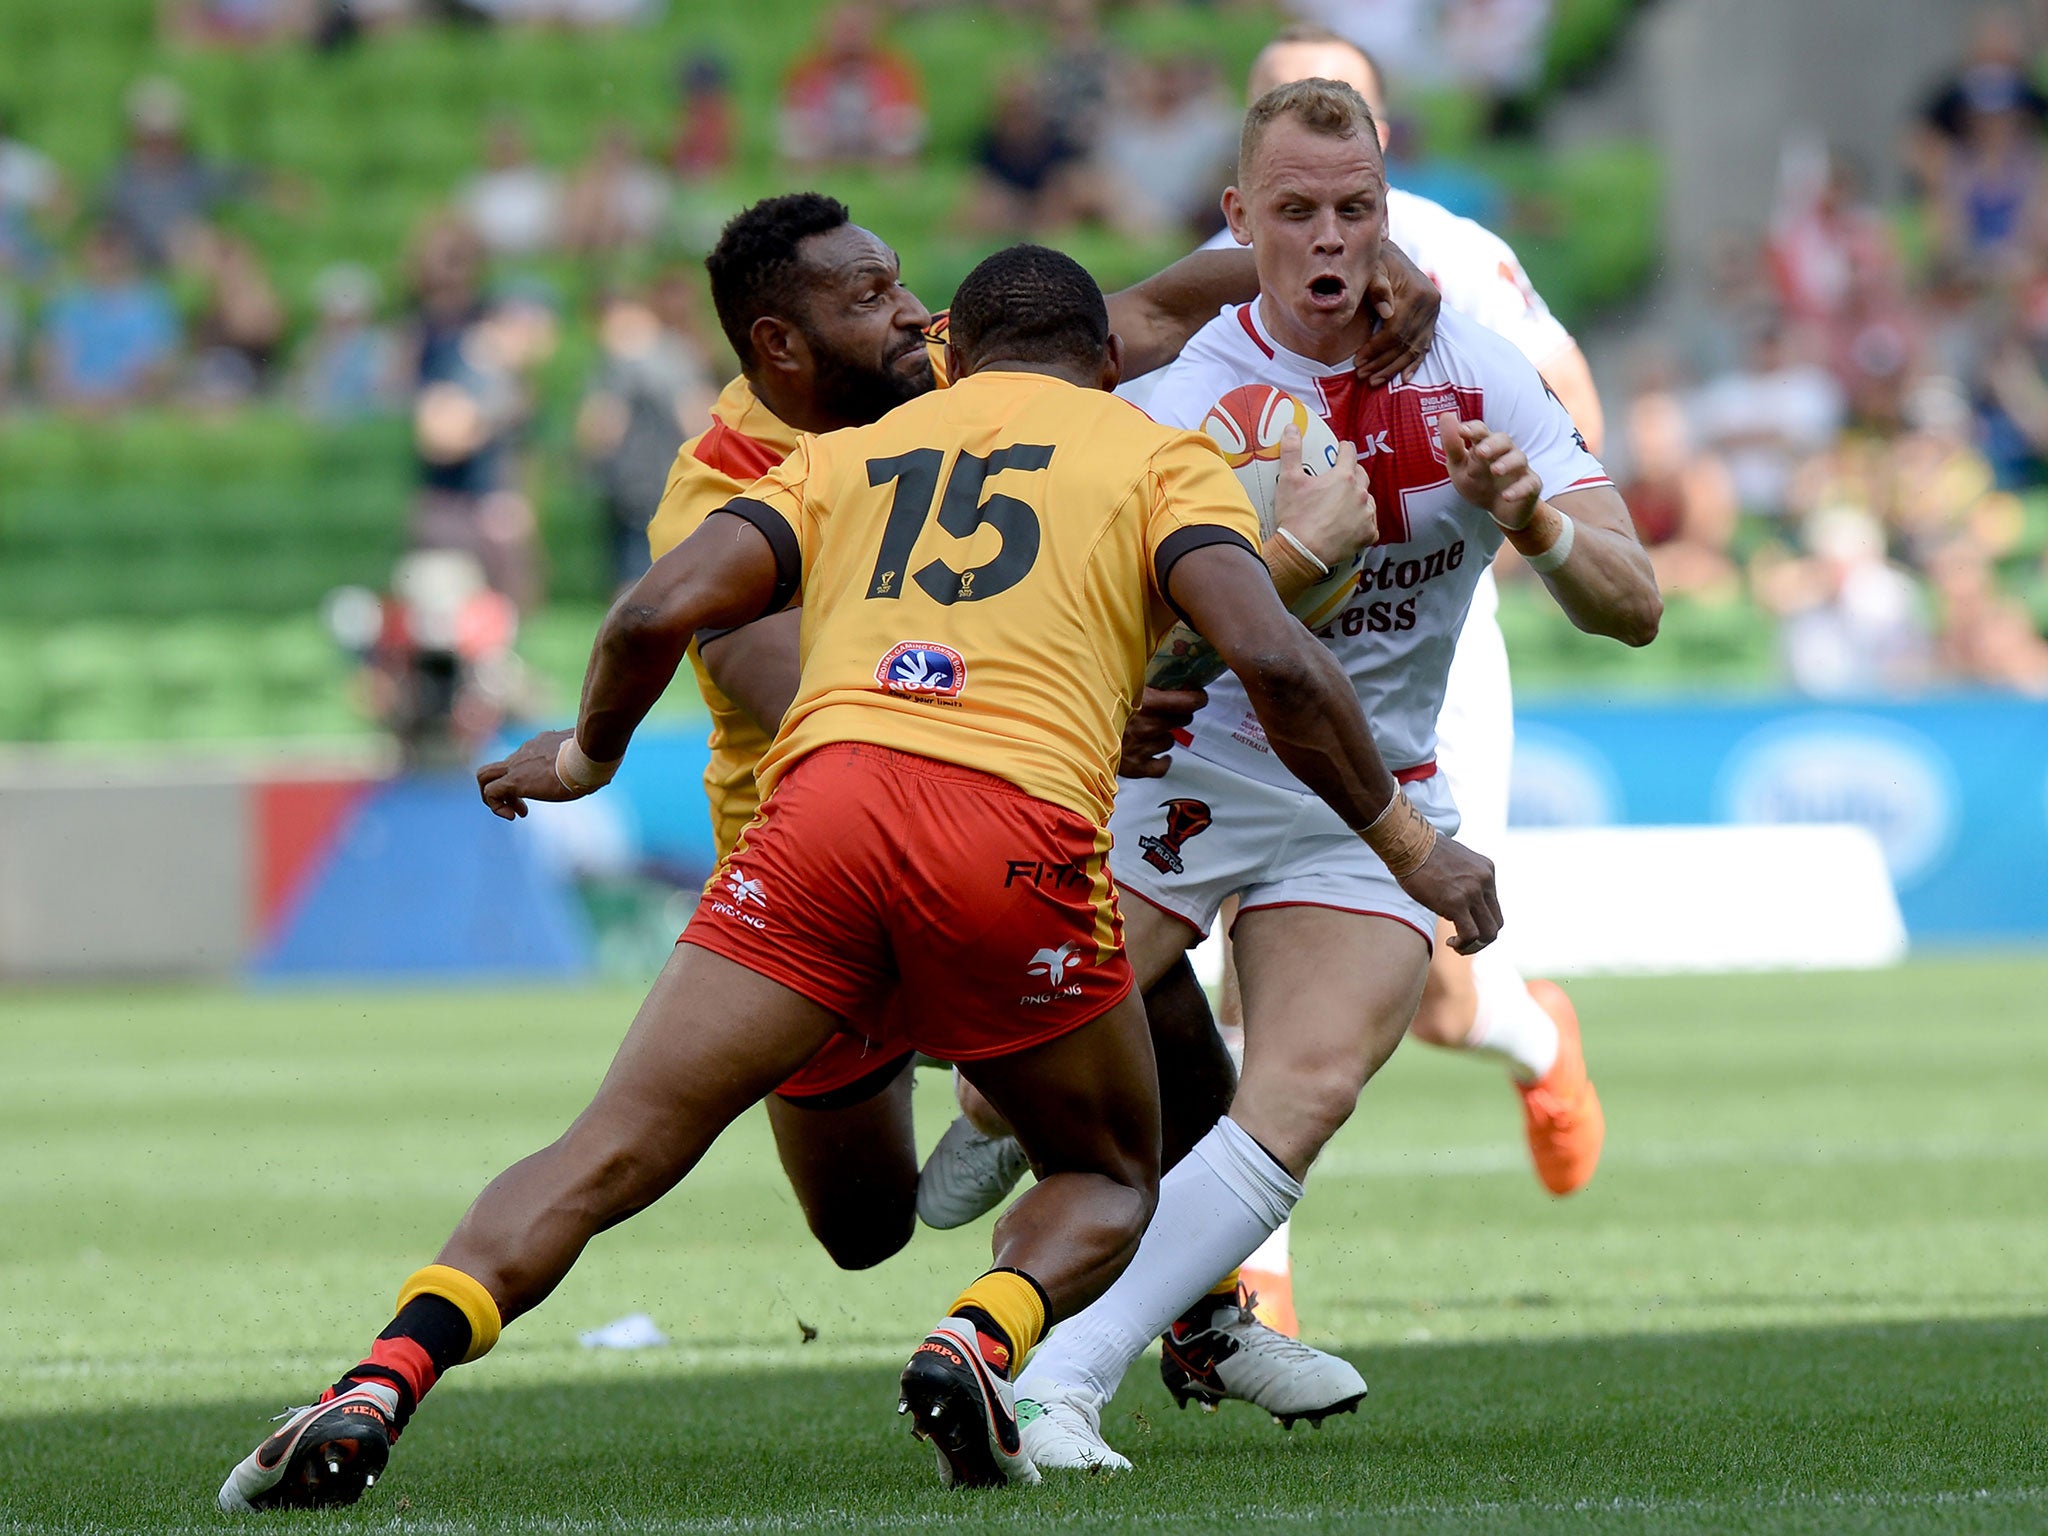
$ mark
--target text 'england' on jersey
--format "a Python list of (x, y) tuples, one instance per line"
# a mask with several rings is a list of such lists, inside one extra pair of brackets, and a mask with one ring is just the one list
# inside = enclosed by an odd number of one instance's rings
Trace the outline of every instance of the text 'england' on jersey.
[(802, 682), (783, 729), (758, 769), (763, 788), (802, 754), (833, 741), (869, 742), (994, 774), (1043, 799), (1106, 820), (1123, 723), (1141, 690), (1145, 664), (1174, 619), (1155, 578), (1162, 557), (1208, 534), (1256, 545), (1258, 520), (1220, 453), (1203, 434), (1160, 426), (1115, 397), (1036, 373), (984, 372), (905, 404), (874, 425), (802, 439), (787, 460), (744, 493), (744, 499), (789, 530), (802, 591)]
[[(1198, 333), (1178, 360), (1162, 373), (1149, 410), (1163, 423), (1198, 424), (1213, 403), (1231, 388), (1259, 382), (1287, 390), (1319, 412), (1339, 439), (1356, 445), (1377, 505), (1379, 541), (1367, 554), (1353, 597), (1317, 632), (1347, 670), (1385, 762), (1396, 769), (1427, 763), (1435, 754), (1435, 724), (1456, 643), (1476, 587), (1504, 537), (1491, 518), (1455, 492), (1434, 417), (1446, 410), (1508, 433), (1529, 459), (1549, 496), (1610, 481), (1530, 363), (1510, 344), (1454, 310), (1440, 312), (1435, 344), (1410, 381), (1371, 389), (1350, 366), (1324, 365), (1281, 348), (1262, 325), (1256, 303), (1227, 309)], [(1240, 682), (1228, 675), (1209, 688), (1210, 702), (1192, 724), (1193, 752), (1265, 782), (1299, 789), (1298, 783), (1272, 753)]]

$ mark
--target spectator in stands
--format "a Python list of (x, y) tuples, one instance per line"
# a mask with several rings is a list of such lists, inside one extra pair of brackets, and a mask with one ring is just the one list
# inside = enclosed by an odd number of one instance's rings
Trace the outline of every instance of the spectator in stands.
[(1096, 206), (1089, 189), (1091, 178), (1082, 152), (1045, 108), (1037, 79), (1013, 74), (998, 89), (994, 115), (974, 151), (975, 176), (966, 213), (966, 223), (979, 232), (1002, 235), (1032, 235), (1069, 224)]
[(2023, 605), (1999, 589), (1986, 553), (1973, 539), (1961, 536), (1937, 551), (1929, 566), (1940, 624), (1935, 650), (1944, 675), (1955, 680), (2015, 689), (2036, 696), (2048, 696), (2048, 642), (2037, 632)]
[(211, 231), (200, 245), (196, 264), (205, 286), (204, 304), (193, 328), (192, 394), (201, 402), (218, 405), (239, 403), (265, 389), (278, 362), (288, 323), (286, 311), (254, 245), (244, 236)]
[(1820, 509), (1806, 521), (1807, 557), (1760, 560), (1754, 579), (1759, 598), (1783, 620), (1780, 638), (1788, 674), (1798, 690), (1817, 697), (1863, 696), (1912, 689), (1928, 680), (1934, 658), (1919, 589), (1909, 574), (1886, 558), (1883, 534), (1876, 520), (1861, 507), (1837, 506)]
[(598, 328), (603, 358), (580, 407), (576, 425), (577, 444), (597, 483), (610, 536), (610, 564), (616, 584), (635, 581), (650, 565), (646, 526), (660, 499), (680, 443), (705, 429), (719, 388), (704, 341), (694, 290), (687, 275), (672, 272), (657, 282), (648, 298), (621, 294), (604, 303)]
[(1982, 439), (2001, 486), (2011, 487), (2048, 482), (2048, 271), (2037, 271), (2032, 277), (1998, 294), (1991, 302), (1984, 330), (1988, 336), (1983, 365), (1974, 380)]
[(170, 380), (181, 340), (177, 315), (162, 284), (138, 272), (135, 247), (125, 227), (104, 222), (92, 231), (85, 245), (81, 280), (57, 293), (43, 312), (38, 361), (39, 385), (46, 401), (63, 409), (104, 412), (158, 396)]
[(464, 332), (443, 375), (422, 384), (414, 403), (413, 422), (419, 493), (414, 512), (412, 542), (414, 549), (464, 551), (477, 559), (492, 586), (525, 610), (538, 599), (534, 549), (535, 521), (531, 505), (517, 483), (514, 440), (524, 412), (521, 381), (508, 365), (510, 346), (501, 314), (490, 312)]
[(1722, 456), (1731, 473), (1738, 502), (1745, 512), (1768, 517), (1780, 517), (1787, 511), (1793, 472), (1802, 458), (1829, 445), (1842, 427), (1846, 408), (1841, 387), (1825, 368), (1797, 356), (1783, 321), (1774, 317), (1756, 324), (1745, 366), (1710, 382), (1695, 394), (1688, 410), (1697, 444)]
[(721, 175), (732, 163), (738, 134), (738, 109), (731, 95), (730, 71), (723, 58), (711, 53), (695, 53), (685, 59), (678, 74), (678, 112), (669, 152), (671, 170), (688, 181)]
[(417, 236), (410, 260), (411, 291), (408, 320), (412, 334), (413, 384), (422, 385), (452, 376), (459, 368), (461, 339), (485, 314), (482, 283), (486, 251), (473, 225), (459, 217), (442, 216), (431, 220)]
[(1789, 145), (1781, 161), (1777, 204), (1765, 253), (1778, 303), (1792, 325), (1831, 329), (1863, 291), (1897, 291), (1901, 276), (1895, 240), (1885, 218), (1864, 198), (1860, 177), (1849, 159), (1816, 142), (1802, 141)]
[(865, 4), (850, 0), (826, 14), (823, 46), (797, 62), (784, 82), (780, 106), (780, 136), (783, 155), (794, 165), (903, 163), (915, 158), (923, 145), (926, 127), (921, 85), (911, 62), (878, 43), (876, 14)]
[(2029, 79), (2025, 30), (2018, 14), (2002, 6), (1981, 12), (1961, 71), (1941, 87), (1925, 111), (1912, 156), (1926, 196), (1939, 250), (1947, 257), (1981, 273), (2008, 269), (2030, 241), (2038, 243), (2044, 223), (2042, 129), (2048, 122), (2048, 102)]
[(1114, 84), (1121, 74), (1121, 60), (1104, 37), (1100, 25), (1098, 0), (1054, 0), (1048, 17), (1052, 42), (1039, 70), (1038, 85), (1042, 109), (1067, 141), (1087, 151), (1097, 143)]
[(1972, 26), (1966, 54), (1959, 68), (1936, 87), (1922, 110), (1912, 157), (1922, 176), (1938, 176), (1938, 167), (1929, 160), (1948, 148), (1959, 147), (1969, 138), (1972, 114), (1986, 101), (2009, 101), (2036, 132), (2048, 127), (2048, 98), (2033, 83), (2027, 31), (2023, 15), (2012, 5), (1998, 4), (1982, 8)]
[(334, 424), (394, 410), (403, 400), (401, 349), (391, 330), (376, 323), (378, 289), (375, 277), (367, 268), (346, 263), (324, 269), (315, 280), (314, 294), (318, 317), (316, 328), (301, 347), (293, 390), (303, 411), (313, 419)]
[(1123, 233), (1135, 238), (1207, 235), (1220, 225), (1221, 215), (1215, 204), (1214, 189), (1227, 180), (1234, 161), (1242, 115), (1223, 90), (1221, 78), (1211, 61), (1191, 55), (1161, 60), (1134, 62), (1124, 75), (1104, 124), (1097, 155), (1110, 215)]
[(147, 77), (132, 88), (127, 98), (128, 143), (101, 192), (102, 211), (127, 230), (144, 265), (159, 270), (188, 252), (220, 209), (249, 189), (251, 178), (243, 171), (202, 157), (190, 142), (184, 93), (172, 80)]
[(1552, 0), (1443, 0), (1436, 29), (1452, 78), (1487, 101), (1490, 125), (1495, 132), (1525, 131), (1533, 125), (1529, 98), (1540, 83), (1551, 20)]
[(605, 127), (593, 152), (571, 179), (563, 215), (566, 248), (586, 255), (606, 255), (649, 243), (661, 229), (668, 213), (673, 188), (659, 166), (639, 149), (629, 126), (615, 121)]
[(456, 200), (493, 256), (528, 257), (551, 251), (561, 245), (565, 200), (560, 177), (533, 159), (523, 128), (515, 117), (499, 116), (486, 129), (485, 168), (460, 191)]
[(169, 39), (188, 45), (222, 47), (257, 46), (286, 36), (308, 36), (318, 17), (312, 0), (165, 0), (160, 8), (161, 26)]
[(1620, 489), (1664, 592), (1726, 599), (1738, 594), (1738, 574), (1729, 553), (1739, 518), (1732, 478), (1719, 457), (1697, 450), (1690, 441), (1682, 401), (1666, 389), (1640, 392), (1628, 408), (1626, 461), (1631, 467)]
[(12, 114), (0, 105), (0, 276), (11, 272), (32, 279), (42, 274), (50, 254), (44, 227), (63, 218), (69, 207), (63, 180), (53, 160), (17, 138)]

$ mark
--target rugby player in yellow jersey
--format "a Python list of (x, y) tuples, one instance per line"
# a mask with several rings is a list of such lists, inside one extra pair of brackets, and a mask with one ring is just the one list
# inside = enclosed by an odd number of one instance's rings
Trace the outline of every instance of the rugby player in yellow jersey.
[[(955, 1059), (1016, 1128), (1043, 1175), (995, 1227), (992, 1269), (968, 1286), (904, 1367), (901, 1399), (949, 1485), (1037, 1481), (1018, 1430), (1007, 1378), (1049, 1325), (1098, 1295), (1127, 1264), (1157, 1200), (1160, 1126), (1152, 1053), (1104, 860), (1120, 733), (1153, 652), (1179, 612), (1242, 678), (1273, 747), (1476, 949), (1499, 928), (1490, 866), (1426, 825), (1383, 766), (1344, 674), (1283, 606), (1251, 543), (1258, 522), (1218, 451), (1203, 435), (1163, 428), (1111, 395), (1122, 357), (1095, 283), (1067, 256), (1028, 245), (990, 257), (961, 285), (948, 349), (958, 386), (908, 403), (874, 426), (805, 438), (784, 465), (722, 509), (613, 606), (594, 651), (574, 732), (546, 732), (478, 774), (486, 805), (509, 820), (532, 799), (571, 800), (606, 783), (700, 631), (748, 622), (804, 596), (797, 698), (758, 773), (768, 797), (708, 890), (590, 1105), (557, 1141), (492, 1180), (431, 1264), (404, 1281), (393, 1322), (320, 1404), (298, 1411), (232, 1471), (219, 1497), (227, 1510), (351, 1503), (384, 1468), (392, 1440), (441, 1372), (487, 1353), (504, 1325), (543, 1301), (594, 1236), (649, 1206), (683, 1178), (726, 1125), (856, 1020), (879, 1037)], [(1364, 504), (1370, 492), (1353, 453), (1324, 476), (1289, 475), (1283, 497)], [(884, 1010), (899, 988), (921, 1006)]]
[[(765, 199), (732, 219), (706, 261), (713, 304), (744, 371), (721, 393), (710, 429), (681, 447), (648, 533), (657, 560), (795, 447), (800, 434), (874, 422), (888, 409), (944, 382), (943, 327), (902, 283), (896, 255), (834, 199), (808, 191)], [(911, 1112), (910, 1051), (880, 1054), (863, 1039), (841, 1036), (770, 1095), (767, 1110), (780, 1155), (813, 1233), (843, 1268), (871, 1267), (899, 1250), (914, 1230), (918, 1167)], [(796, 684), (798, 613), (789, 612), (692, 645), (689, 657), (712, 720), (705, 784), (718, 856), (724, 858), (760, 803), (754, 772)], [(1183, 962), (1150, 990), (1169, 1165), (1213, 1125), (1229, 1103), (1235, 1076), (1191, 968)], [(1201, 253), (1106, 301), (1112, 329), (1123, 339), (1127, 372), (1162, 367), (1220, 307), (1256, 293), (1255, 263), (1245, 251)], [(1387, 375), (1413, 364), (1428, 344), (1436, 307), (1434, 291), (1396, 255), (1382, 278), (1388, 321), (1373, 337), (1361, 366)], [(1137, 731), (1162, 752), (1203, 696), (1154, 693)], [(1327, 562), (1355, 550), (1363, 526), (1323, 529), (1293, 528)]]

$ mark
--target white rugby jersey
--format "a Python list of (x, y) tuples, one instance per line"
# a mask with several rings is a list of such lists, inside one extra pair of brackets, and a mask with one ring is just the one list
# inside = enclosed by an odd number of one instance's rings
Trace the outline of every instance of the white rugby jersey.
[[(1387, 189), (1388, 237), (1440, 288), (1445, 306), (1459, 310), (1509, 340), (1539, 369), (1575, 342), (1534, 288), (1509, 243), (1480, 223), (1453, 213), (1430, 199), (1391, 186)], [(1239, 249), (1227, 227), (1206, 243), (1204, 249)]]
[[(1162, 424), (1197, 429), (1213, 404), (1232, 388), (1257, 382), (1284, 389), (1318, 411), (1339, 439), (1356, 445), (1376, 500), (1379, 537), (1360, 574), (1358, 592), (1319, 632), (1354, 684), (1383, 758), (1393, 770), (1426, 769), (1434, 762), (1435, 728), (1453, 652), (1476, 587), (1503, 538), (1490, 516), (1455, 493), (1433, 417), (1446, 409), (1509, 433), (1543, 481), (1546, 497), (1612, 482), (1528, 360), (1494, 332), (1448, 307), (1439, 316), (1435, 343), (1411, 382), (1369, 389), (1350, 365), (1325, 365), (1280, 347), (1263, 325), (1257, 303), (1227, 307), (1192, 339), (1177, 361), (1161, 372), (1148, 410)], [(1214, 684), (1183, 745), (1199, 755), (1266, 782), (1300, 790), (1301, 786), (1271, 752), (1240, 681), (1228, 673)]]

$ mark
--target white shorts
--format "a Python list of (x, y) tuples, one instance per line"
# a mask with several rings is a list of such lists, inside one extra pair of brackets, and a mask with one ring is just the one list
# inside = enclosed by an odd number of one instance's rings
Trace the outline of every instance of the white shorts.
[[(1167, 774), (1158, 779), (1121, 780), (1112, 822), (1111, 869), (1118, 886), (1206, 934), (1227, 897), (1241, 895), (1240, 912), (1266, 907), (1306, 905), (1389, 918), (1412, 927), (1433, 945), (1437, 918), (1399, 886), (1377, 855), (1316, 796), (1257, 781), (1179, 749), (1172, 754)], [(1445, 776), (1440, 772), (1404, 785), (1407, 795), (1427, 819), (1445, 834), (1455, 834), (1459, 818)]]
[(1460, 842), (1496, 860), (1508, 822), (1514, 730), (1511, 678), (1505, 643), (1492, 604), (1483, 605), (1477, 596), (1456, 646), (1437, 723), (1437, 759), (1461, 818)]

